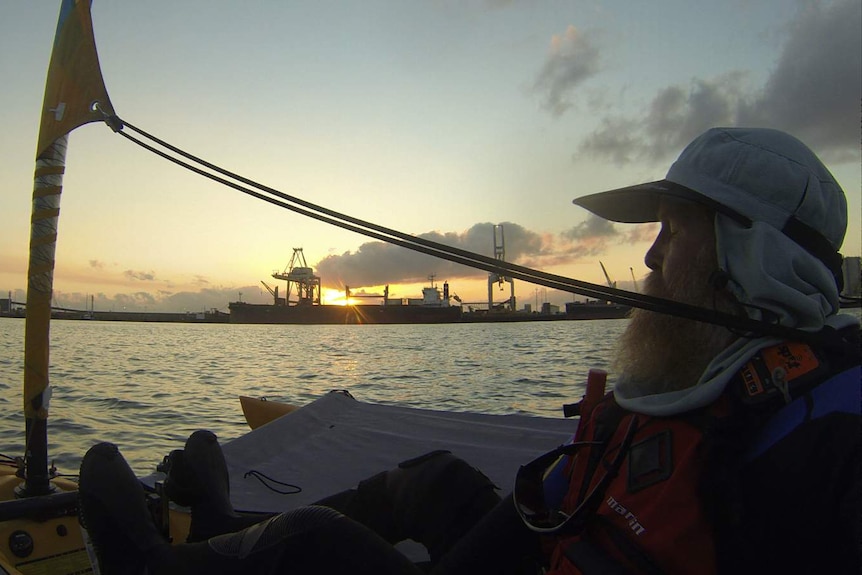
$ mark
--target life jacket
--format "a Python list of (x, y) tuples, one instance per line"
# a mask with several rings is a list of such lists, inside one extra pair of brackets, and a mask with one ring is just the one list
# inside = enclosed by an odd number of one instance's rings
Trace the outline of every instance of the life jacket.
[(716, 573), (718, 569), (717, 517), (732, 515), (732, 492), (722, 493), (744, 463), (758, 457), (805, 422), (837, 412), (860, 414), (860, 370), (857, 358), (850, 362), (831, 362), (806, 344), (785, 343), (765, 349), (754, 356), (728, 385), (723, 395), (710, 406), (681, 416), (659, 417), (628, 412), (617, 405), (610, 392), (592, 406), (585, 398), (575, 442), (596, 442), (573, 456), (564, 459), (546, 476), (546, 498), (563, 482), (561, 511), (575, 515), (561, 531), (544, 537), (546, 556), (550, 557), (548, 574), (558, 575), (636, 573)]

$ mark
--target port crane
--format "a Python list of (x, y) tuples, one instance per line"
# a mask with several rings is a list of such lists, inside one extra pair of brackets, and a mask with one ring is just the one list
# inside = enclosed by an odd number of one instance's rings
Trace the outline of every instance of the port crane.
[[(605, 267), (601, 261), (599, 262), (605, 277), (607, 285), (612, 288), (617, 288), (617, 281), (612, 281)], [(630, 272), (635, 292), (639, 292), (639, 286), (632, 267), (630, 267)]]
[(313, 274), (313, 269), (307, 265), (302, 248), (293, 248), (293, 254), (285, 270), (281, 272), (273, 272), (272, 278), (287, 281), (287, 286), (285, 298), (285, 305), (292, 305), (290, 298), (293, 287), (295, 286), (298, 299), (294, 304), (302, 306), (320, 305), (320, 296), (321, 278)]
[(266, 283), (266, 282), (262, 281), (260, 282), (273, 297), (273, 301), (274, 305), (285, 305), (285, 301), (284, 298), (279, 298), (278, 291), (279, 289), (277, 285), (273, 288)]
[[(496, 283), (499, 285), (499, 289), (502, 290), (504, 281), (510, 283), (510, 299), (502, 304), (508, 306), (509, 311), (516, 311), (516, 302), (514, 292), (514, 284), (512, 278), (499, 275), (495, 273), (490, 273), (488, 279), (488, 310), (490, 311), (494, 309), (492, 284)], [(505, 261), (505, 243), (502, 224), (493, 225), (494, 252), (495, 258), (500, 261)]]
[(609, 288), (615, 289), (617, 286), (616, 282), (611, 280), (607, 271), (605, 267), (601, 261), (600, 260), (600, 265), (606, 279), (606, 282)]

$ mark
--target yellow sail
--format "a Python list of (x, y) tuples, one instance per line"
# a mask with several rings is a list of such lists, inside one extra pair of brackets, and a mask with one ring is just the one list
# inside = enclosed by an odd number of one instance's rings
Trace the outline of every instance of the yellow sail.
[(25, 338), (24, 409), (26, 420), (27, 494), (38, 495), (49, 491), (47, 465), (47, 421), (50, 393), (48, 372), (49, 360), (49, 334), (53, 280), (62, 179), (65, 168), (65, 155), (69, 132), (86, 123), (105, 120), (115, 114), (102, 78), (96, 49), (90, 12), (91, 0), (63, 0), (61, 6), (47, 78), (37, 146), (32, 207)]

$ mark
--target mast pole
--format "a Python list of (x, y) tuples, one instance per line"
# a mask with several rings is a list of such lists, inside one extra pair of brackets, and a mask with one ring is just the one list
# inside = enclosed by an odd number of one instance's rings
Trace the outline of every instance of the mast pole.
[(31, 223), (31, 229), (25, 328), (25, 389), (37, 389), (37, 393), (24, 397), (24, 407), (26, 422), (25, 481), (18, 491), (18, 496), (36, 496), (50, 493), (53, 489), (48, 471), (47, 428), (48, 411), (51, 392), (48, 374), (49, 358), (49, 332), (57, 234), (68, 134), (58, 138), (37, 157), (35, 167)]
[(92, 0), (62, 0), (47, 77), (37, 142), (32, 207), (27, 297), (26, 304), (23, 397), (25, 421), (25, 457), (24, 482), (16, 488), (16, 496), (27, 497), (49, 494), (54, 490), (48, 466), (47, 426), (51, 388), (49, 381), (49, 340), (55, 257), (62, 187), (69, 133), (78, 127), (91, 122), (106, 122), (115, 131), (121, 129), (104, 85), (97, 54), (90, 11)]

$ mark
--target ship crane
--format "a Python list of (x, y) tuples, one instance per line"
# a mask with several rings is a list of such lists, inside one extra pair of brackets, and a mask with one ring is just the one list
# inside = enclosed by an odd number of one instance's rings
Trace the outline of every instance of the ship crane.
[(284, 299), (280, 299), (278, 293), (279, 289), (277, 285), (273, 288), (269, 286), (266, 282), (262, 281), (260, 282), (273, 297), (273, 301), (274, 305), (284, 305)]
[[(489, 312), (494, 309), (492, 284), (497, 283), (502, 291), (504, 282), (510, 283), (510, 299), (502, 304), (507, 306), (510, 311), (516, 311), (516, 304), (513, 279), (494, 273), (490, 273), (488, 279), (488, 308)], [(494, 251), (495, 259), (501, 261), (505, 261), (505, 243), (502, 224), (493, 226), (494, 242)]]
[(637, 281), (634, 274), (633, 268), (630, 267), (630, 271), (632, 278), (634, 286), (634, 290), (635, 292), (639, 292), (638, 282)]
[[(286, 305), (294, 305), (307, 306), (320, 304), (320, 277), (314, 275), (312, 268), (307, 265), (303, 252), (303, 248), (293, 248), (293, 254), (288, 265), (283, 272), (276, 272), (272, 273), (273, 278), (286, 281), (287, 285), (285, 300)], [(298, 300), (294, 303), (290, 299), (295, 284)]]
[(611, 280), (607, 271), (605, 267), (601, 261), (600, 260), (600, 265), (606, 279), (607, 284), (609, 288), (615, 289), (617, 286), (616, 282)]

